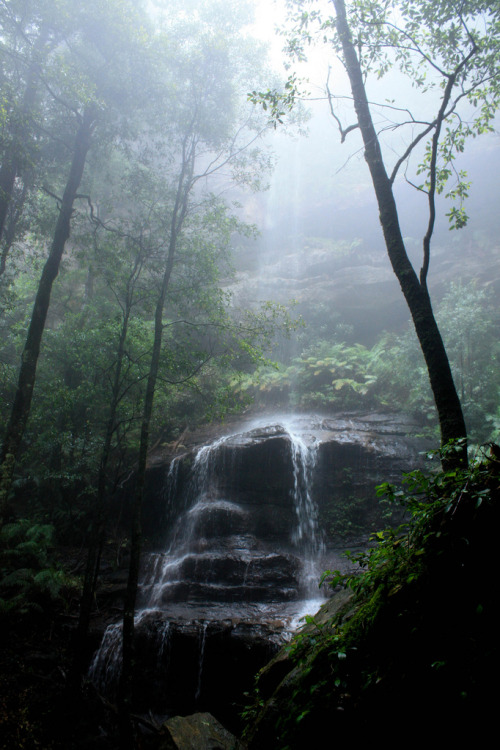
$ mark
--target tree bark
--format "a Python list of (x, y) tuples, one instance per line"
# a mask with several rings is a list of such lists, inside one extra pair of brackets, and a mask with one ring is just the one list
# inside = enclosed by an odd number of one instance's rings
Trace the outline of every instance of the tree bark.
[(400, 228), (397, 208), (390, 180), (386, 171), (377, 134), (372, 120), (361, 68), (348, 24), (344, 0), (333, 0), (337, 15), (336, 24), (344, 56), (344, 61), (350, 82), (355, 109), (365, 148), (365, 156), (370, 172), (377, 200), (381, 225), (389, 258), (409, 308), (426, 363), (439, 420), (442, 446), (446, 445), (450, 440), (463, 440), (463, 448), (457, 455), (460, 462), (467, 461), (466, 442), (467, 433), (460, 402), (453, 379), (448, 358), (433, 311), (425, 279), (421, 283), (408, 257)]
[(131, 547), (127, 590), (124, 605), (123, 621), (122, 670), (119, 686), (119, 706), (121, 746), (126, 750), (135, 746), (130, 718), (133, 698), (132, 691), (134, 659), (135, 614), (142, 543), (142, 511), (150, 427), (154, 398), (159, 367), (163, 332), (163, 312), (167, 293), (174, 264), (178, 239), (187, 213), (189, 194), (193, 184), (193, 175), (195, 156), (195, 142), (188, 146), (191, 139), (189, 133), (184, 140), (182, 167), (177, 186), (176, 199), (172, 214), (168, 252), (160, 291), (155, 309), (154, 338), (144, 403), (134, 498), (132, 511)]
[(116, 426), (116, 416), (119, 402), (125, 346), (132, 308), (134, 287), (142, 265), (141, 255), (138, 254), (127, 284), (122, 324), (118, 341), (115, 369), (110, 403), (97, 479), (97, 492), (90, 534), (86, 568), (80, 605), (78, 625), (75, 633), (73, 662), (70, 677), (72, 687), (78, 687), (85, 665), (85, 646), (94, 598), (107, 517), (106, 508), (106, 479), (108, 463), (111, 455), (113, 436)]
[(163, 328), (163, 309), (174, 261), (176, 238), (171, 238), (169, 254), (159, 297), (155, 310), (155, 325), (153, 346), (144, 402), (137, 470), (132, 515), (129, 572), (124, 606), (123, 621), (122, 670), (119, 686), (120, 740), (124, 749), (134, 748), (133, 732), (130, 723), (130, 716), (132, 705), (132, 686), (134, 659), (135, 613), (142, 546), (142, 511), (150, 427), (155, 391), (160, 359)]
[(5, 511), (12, 482), (13, 473), (29, 415), (36, 376), (36, 372), (41, 343), (47, 315), (53, 283), (58, 274), (61, 260), (66, 242), (69, 237), (74, 201), (82, 178), (94, 124), (94, 107), (90, 106), (85, 109), (76, 135), (72, 161), (60, 208), (50, 252), (43, 269), (36, 296), (25, 345), (22, 356), (17, 388), (15, 395), (2, 449), (0, 468), (0, 520)]
[(33, 186), (33, 173), (24, 171), (22, 177), (22, 189), (19, 196), (15, 200), (15, 206), (10, 205), (8, 213), (8, 219), (3, 228), (2, 241), (2, 248), (0, 258), (0, 277), (5, 273), (7, 265), (7, 261), (15, 239), (19, 223), (22, 217), (25, 204), (29, 192)]

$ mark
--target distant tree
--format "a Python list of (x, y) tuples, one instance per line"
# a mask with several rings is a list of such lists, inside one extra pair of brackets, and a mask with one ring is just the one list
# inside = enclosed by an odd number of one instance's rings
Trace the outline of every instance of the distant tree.
[[(97, 121), (101, 122), (105, 133), (116, 132), (120, 107), (131, 105), (130, 90), (140, 75), (141, 68), (131, 64), (140, 32), (133, 24), (135, 1), (130, 0), (129, 7), (132, 18), (124, 22), (116, 9), (113, 17), (109, 9), (90, 2), (82, 10), (70, 0), (61, 13), (56, 15), (59, 25), (55, 34), (58, 44), (54, 44), (50, 55), (32, 54), (33, 62), (28, 66), (26, 90), (29, 94), (29, 105), (33, 104), (35, 82), (42, 78), (47, 94), (40, 120), (33, 129), (26, 127), (29, 119), (25, 101), (21, 108), (21, 125), (12, 129), (3, 156), (2, 166), (6, 166), (6, 178), (1, 196), (6, 210), (12, 198), (10, 192), (18, 172), (20, 148), (26, 152), (41, 132), (53, 143), (60, 141), (70, 154), (70, 163), (65, 165), (67, 175), (60, 198), (45, 185), (44, 189), (57, 201), (57, 217), (48, 255), (40, 279), (22, 356), (17, 385), (0, 455), (0, 519), (4, 514), (10, 491), (15, 465), (30, 412), (42, 339), (48, 313), (53, 284), (58, 274), (67, 240), (93, 134)], [(19, 24), (31, 32), (34, 27), (41, 29), (34, 48), (47, 37), (46, 28), (57, 22), (52, 16), (53, 4), (29, 4), (23, 7)], [(141, 107), (141, 88), (135, 87), (135, 106)], [(46, 11), (48, 17), (40, 16), (40, 11)], [(9, 53), (15, 55), (14, 42)], [(136, 77), (129, 75), (132, 70)]]
[[(498, 359), (500, 350), (496, 333), (498, 326), (498, 310), (494, 307), (492, 291), (481, 287), (476, 282), (452, 282), (436, 308), (436, 317), (446, 345), (455, 381), (458, 388), (470, 439), (475, 443), (497, 438), (492, 433), (492, 425), (498, 405), (500, 382)], [(435, 406), (422, 353), (412, 331), (408, 330), (403, 334), (385, 333), (372, 349), (371, 371), (375, 377), (374, 390), (383, 405), (396, 405), (413, 414), (421, 423), (434, 431), (436, 424)]]
[[(328, 16), (326, 7), (313, 0), (290, 0), (295, 33), (289, 44), (291, 53), (300, 58), (305, 56), (305, 45), (313, 40), (315, 28), (319, 30), (320, 39), (331, 46), (341, 59), (349, 79), (356, 119), (348, 126), (343, 125), (337, 112), (335, 95), (327, 88), (330, 107), (343, 141), (354, 131), (360, 131), (376, 197), (388, 255), (408, 305), (425, 360), (439, 419), (442, 443), (464, 439), (458, 459), (466, 462), (466, 427), (445, 348), (433, 312), (427, 284), (431, 253), (431, 242), (436, 219), (436, 196), (443, 191), (450, 178), (457, 178), (447, 195), (455, 201), (448, 215), (452, 227), (459, 228), (468, 221), (463, 203), (468, 191), (466, 176), (454, 167), (455, 157), (463, 150), (467, 137), (490, 131), (500, 99), (500, 46), (498, 40), (500, 21), (500, 4), (471, 1), (460, 3), (444, 0), (431, 3), (412, 0), (351, 0), (332, 0), (336, 15)], [(414, 186), (427, 197), (428, 217), (424, 233), (422, 266), (418, 275), (410, 262), (401, 230), (394, 187), (401, 169), (406, 169), (405, 178), (411, 182), (409, 160), (423, 145), (425, 150), (415, 174), (424, 176), (424, 182)], [(409, 134), (399, 155), (385, 148), (382, 136), (385, 126), (377, 130), (372, 112), (378, 107), (369, 101), (367, 90), (370, 75), (380, 78), (395, 68), (405, 75), (425, 108), (420, 115), (398, 102), (382, 104), (391, 111), (390, 131), (401, 130)], [(426, 115), (431, 106), (435, 115)]]
[[(48, 29), (43, 27), (33, 42), (30, 56), (26, 62), (27, 70), (25, 77), (25, 89), (20, 103), (9, 100), (3, 104), (9, 106), (10, 112), (3, 125), (4, 136), (3, 138), (0, 171), (0, 276), (4, 274), (17, 222), (22, 212), (27, 190), (31, 163), (35, 155), (29, 153), (29, 148), (33, 149), (33, 124), (35, 104), (38, 89), (40, 85), (40, 75), (44, 59), (48, 53)], [(13, 203), (16, 192), (16, 177), (23, 183), (18, 191), (18, 198), (14, 207)], [(10, 223), (8, 220), (10, 211)]]

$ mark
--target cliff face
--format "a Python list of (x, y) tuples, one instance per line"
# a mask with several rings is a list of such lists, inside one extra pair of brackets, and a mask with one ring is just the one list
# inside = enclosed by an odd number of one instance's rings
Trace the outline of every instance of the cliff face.
[[(410, 316), (398, 283), (395, 277), (380, 238), (338, 242), (324, 237), (298, 237), (285, 248), (280, 244), (269, 251), (264, 247), (256, 257), (252, 267), (240, 270), (230, 287), (236, 306), (253, 306), (256, 300), (272, 300), (285, 304), (295, 300), (297, 310), (308, 324), (308, 329), (314, 331), (323, 327), (329, 338), (336, 323), (352, 326), (352, 339), (371, 346), (383, 330), (399, 331), (406, 326)], [(451, 281), (476, 279), (479, 287), (485, 286), (500, 292), (500, 248), (497, 243), (477, 243), (471, 238), (466, 242), (449, 245), (435, 243), (432, 256), (432, 272), (429, 283), (434, 303), (438, 302)], [(417, 268), (421, 265), (421, 242), (408, 240), (408, 251)]]

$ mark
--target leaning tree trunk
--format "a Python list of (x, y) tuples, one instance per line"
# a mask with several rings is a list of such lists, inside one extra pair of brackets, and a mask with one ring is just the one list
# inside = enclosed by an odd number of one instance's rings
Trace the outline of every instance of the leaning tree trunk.
[(36, 376), (36, 372), (41, 343), (47, 315), (53, 283), (57, 276), (66, 241), (69, 237), (73, 206), (83, 173), (92, 133), (94, 120), (94, 107), (86, 107), (75, 140), (72, 162), (62, 200), (49, 255), (43, 269), (36, 296), (25, 345), (23, 351), (17, 387), (2, 449), (0, 469), (0, 519), (2, 518), (7, 504), (15, 465), (20, 449), (21, 443), (29, 415)]
[(452, 375), (448, 358), (433, 311), (425, 279), (420, 281), (408, 257), (400, 227), (397, 209), (391, 183), (384, 165), (380, 144), (373, 123), (367, 98), (361, 68), (348, 25), (344, 0), (334, 0), (337, 16), (337, 29), (342, 46), (345, 66), (349, 77), (356, 113), (365, 149), (365, 156), (370, 172), (379, 208), (379, 214), (389, 258), (408, 305), (426, 363), (438, 415), (441, 433), (441, 442), (443, 446), (451, 440), (464, 439), (463, 447), (458, 455), (461, 462), (466, 462), (466, 428), (461, 406)]

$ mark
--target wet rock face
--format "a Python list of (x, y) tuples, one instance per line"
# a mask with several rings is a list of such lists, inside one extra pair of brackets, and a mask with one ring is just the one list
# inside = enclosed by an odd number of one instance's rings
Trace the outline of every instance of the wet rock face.
[[(211, 486), (207, 488), (207, 513), (199, 522), (206, 536), (224, 538), (231, 534), (254, 537), (261, 541), (289, 546), (298, 515), (292, 499), (294, 488), (294, 472), (290, 436), (280, 420), (276, 417), (263, 426), (238, 425), (241, 429), (221, 444), (213, 458)], [(375, 519), (378, 506), (374, 488), (383, 481), (400, 482), (401, 473), (418, 465), (421, 446), (418, 440), (405, 436), (413, 427), (399, 415), (372, 414), (364, 416), (345, 415), (339, 418), (302, 416), (295, 418), (294, 427), (310, 446), (316, 446), (310, 490), (322, 520), (321, 532), (338, 548), (338, 540), (345, 536), (345, 529), (330, 529), (325, 516), (339, 504), (352, 505), (363, 501), (366, 520)], [(158, 458), (149, 472), (145, 516), (145, 534), (163, 549), (182, 508), (193, 500), (189, 487), (189, 479), (193, 466), (193, 453), (177, 458), (177, 482), (167, 489), (167, 477), (172, 462)], [(358, 533), (362, 535), (363, 518), (359, 518)], [(220, 502), (218, 510), (214, 501)]]
[[(265, 623), (233, 621), (229, 619), (199, 622), (172, 622), (165, 632), (165, 621), (156, 613), (138, 627), (137, 658), (142, 667), (137, 672), (136, 684), (137, 706), (139, 710), (147, 711), (153, 706), (153, 710), (171, 715), (188, 713), (196, 709), (208, 709), (218, 717), (241, 709), (244, 703), (243, 693), (250, 688), (252, 677), (257, 669), (266, 663), (279, 649), (283, 642), (277, 639), (272, 625)], [(158, 644), (161, 640), (162, 646), (160, 661), (158, 665)], [(227, 724), (231, 729), (231, 719)]]
[[(216, 450), (211, 458), (210, 477), (202, 490), (208, 511), (205, 517), (199, 521), (206, 536), (218, 521), (217, 514), (226, 532), (253, 533), (271, 542), (285, 535), (293, 522), (293, 507), (290, 501), (290, 493), (293, 487), (293, 475), (289, 441), (283, 434), (267, 435), (244, 436), (240, 441), (230, 439)], [(176, 481), (168, 485), (171, 462), (154, 466), (148, 473), (144, 519), (146, 535), (157, 539), (162, 546), (183, 509), (196, 500), (197, 485), (192, 476), (194, 456), (190, 453), (178, 458)]]
[(416, 441), (404, 436), (408, 426), (401, 418), (373, 414), (364, 416), (345, 415), (337, 418), (308, 416), (286, 417), (275, 416), (264, 423), (239, 425), (233, 432), (218, 438), (164, 464), (158, 463), (150, 473), (147, 501), (149, 533), (162, 529), (161, 550), (150, 555), (144, 575), (143, 604), (150, 608), (166, 608), (168, 603), (253, 602), (285, 602), (318, 595), (317, 582), (323, 569), (331, 567), (331, 556), (343, 546), (361, 543), (383, 521), (375, 486), (383, 481), (399, 481), (403, 470), (409, 469), (418, 461)]
[[(251, 689), (255, 673), (275, 655), (284, 643), (279, 631), (283, 630), (284, 622), (270, 619), (266, 609), (233, 606), (234, 618), (226, 617), (227, 611), (222, 608), (207, 610), (202, 607), (198, 608), (199, 620), (186, 619), (187, 611), (173, 604), (165, 611), (143, 611), (136, 619), (135, 667), (134, 680), (134, 710), (139, 713), (167, 716), (185, 715), (197, 710), (210, 710), (232, 731), (240, 731), (239, 714), (247, 701), (244, 694)], [(109, 626), (91, 666), (89, 676), (100, 692), (116, 701), (119, 672), (121, 668), (121, 625)]]
[[(239, 537), (242, 549), (228, 548), (227, 544), (218, 543), (205, 552), (199, 553), (194, 550), (185, 556), (176, 567), (175, 577), (165, 582), (159, 595), (155, 600), (155, 607), (168, 606), (168, 602), (254, 602), (285, 601), (297, 598), (297, 584), (300, 568), (300, 563), (296, 556), (290, 554), (266, 552), (258, 548), (254, 538), (248, 542)], [(145, 583), (144, 587), (147, 593), (148, 587)], [(251, 545), (255, 545), (256, 549), (252, 550)]]
[[(306, 416), (291, 418), (274, 417), (262, 424), (248, 423), (236, 426), (233, 431), (166, 462), (157, 458), (149, 472), (144, 523), (146, 535), (155, 540), (155, 550), (146, 556), (140, 595), (141, 611), (137, 619), (136, 690), (139, 710), (152, 710), (169, 714), (208, 710), (234, 727), (234, 716), (245, 702), (243, 693), (251, 689), (253, 676), (286, 639), (299, 612), (315, 611), (322, 596), (317, 585), (322, 570), (346, 567), (347, 562), (338, 556), (341, 549), (363, 541), (380, 516), (374, 486), (384, 480), (399, 480), (401, 471), (414, 467), (418, 445), (405, 437), (406, 423), (395, 417), (345, 415), (336, 419)], [(104, 691), (113, 689), (120, 666), (120, 627), (115, 625), (107, 633), (92, 666), (91, 676)], [(317, 601), (304, 608), (304, 600), (315, 597)], [(227, 706), (233, 705), (233, 717), (227, 715)]]

